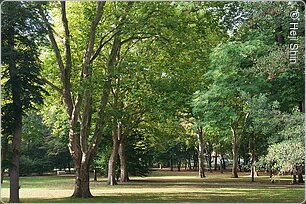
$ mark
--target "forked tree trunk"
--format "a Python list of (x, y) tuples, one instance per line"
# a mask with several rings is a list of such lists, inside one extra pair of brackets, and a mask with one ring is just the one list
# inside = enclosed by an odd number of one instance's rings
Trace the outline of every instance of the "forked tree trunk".
[[(93, 135), (89, 138), (91, 128), (92, 110), (92, 89), (89, 85), (92, 77), (92, 71), (90, 66), (99, 55), (106, 41), (101, 40), (95, 51), (94, 51), (96, 35), (96, 31), (104, 10), (105, 1), (100, 1), (96, 2), (96, 11), (90, 27), (87, 45), (84, 53), (79, 85), (85, 88), (77, 91), (74, 96), (71, 83), (72, 59), (70, 44), (71, 39), (66, 12), (66, 1), (61, 2), (61, 14), (64, 33), (64, 56), (63, 58), (55, 37), (54, 31), (50, 24), (44, 11), (40, 10), (41, 17), (45, 23), (50, 41), (55, 54), (60, 71), (60, 76), (62, 88), (55, 88), (63, 97), (63, 99), (69, 119), (69, 142), (68, 147), (73, 160), (76, 171), (75, 188), (73, 197), (81, 197), (83, 198), (92, 196), (89, 189), (89, 163), (95, 154), (100, 143), (103, 129), (105, 127), (107, 120), (106, 108), (112, 84), (113, 72), (120, 50), (121, 43), (118, 30), (108, 41), (114, 39), (107, 65), (106, 78), (103, 85), (103, 91), (101, 92), (99, 104), (96, 113), (96, 120)], [(111, 164), (115, 164), (118, 151), (115, 147), (116, 152)], [(115, 181), (114, 170), (110, 177)], [(80, 123), (80, 131), (77, 124)], [(112, 170), (115, 166), (110, 165)]]
[(76, 167), (76, 173), (74, 193), (73, 193), (72, 197), (79, 198), (88, 198), (93, 197), (90, 191), (89, 172), (89, 166), (87, 161), (83, 162), (82, 162), (80, 166)]
[(108, 168), (108, 177), (107, 184), (110, 185), (115, 185), (117, 184), (116, 177), (116, 166), (117, 158), (119, 147), (118, 134), (117, 136), (118, 132), (113, 130), (112, 136), (113, 140), (113, 147), (111, 155), (109, 159)]
[(120, 182), (128, 182), (129, 180), (127, 166), (126, 158), (126, 154), (125, 149), (127, 140), (126, 142), (125, 138), (124, 140), (120, 142), (119, 149), (120, 165)]
[(238, 144), (236, 130), (235, 128), (231, 127), (232, 133), (232, 149), (233, 159), (232, 176), (234, 178), (238, 178)]
[(198, 156), (199, 172), (199, 176), (202, 178), (206, 177), (205, 176), (204, 161), (205, 163), (204, 158), (204, 148), (203, 135), (203, 131), (202, 127), (199, 127), (198, 130), (198, 143), (199, 147)]

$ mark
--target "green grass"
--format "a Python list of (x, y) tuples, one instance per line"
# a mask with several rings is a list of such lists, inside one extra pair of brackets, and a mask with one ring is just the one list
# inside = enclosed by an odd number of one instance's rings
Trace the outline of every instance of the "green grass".
[[(99, 182), (91, 182), (91, 188), (92, 194), (96, 197), (87, 199), (77, 199), (68, 197), (73, 193), (73, 177), (69, 176), (51, 176), (29, 177), (23, 177), (20, 179), (21, 186), (20, 193), (22, 202), (37, 202), (41, 203), (54, 202), (60, 203), (65, 202), (73, 203), (116, 202), (190, 202), (255, 202), (259, 203), (266, 202), (289, 202), (301, 203), (304, 199), (304, 185), (290, 185), (290, 176), (281, 177), (281, 181), (274, 184), (270, 183), (268, 175), (263, 174), (256, 178), (256, 182), (250, 182), (249, 173), (242, 173), (238, 179), (231, 178), (230, 171), (223, 174), (217, 173), (206, 173), (207, 177), (203, 179), (198, 178), (196, 172), (181, 172), (159, 171), (153, 171), (149, 177), (142, 178), (138, 177), (131, 177), (132, 181), (126, 184), (120, 184), (116, 186), (109, 186), (105, 185), (105, 178), (99, 178)], [(2, 186), (2, 196), (5, 203), (8, 199), (8, 180), (5, 180)]]

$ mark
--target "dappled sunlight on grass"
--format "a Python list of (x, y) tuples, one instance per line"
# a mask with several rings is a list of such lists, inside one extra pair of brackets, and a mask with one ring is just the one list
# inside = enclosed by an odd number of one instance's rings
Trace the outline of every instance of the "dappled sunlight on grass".
[[(61, 202), (80, 203), (84, 202), (88, 203), (93, 202), (302, 202), (304, 197), (304, 185), (289, 185), (290, 181), (284, 181), (272, 184), (269, 180), (269, 176), (263, 174), (255, 178), (256, 182), (250, 182), (249, 172), (239, 174), (240, 178), (231, 178), (231, 172), (226, 172), (223, 174), (206, 172), (206, 178), (197, 178), (197, 172), (172, 172), (168, 171), (156, 172), (152, 171), (152, 176), (146, 177), (131, 177), (131, 182), (107, 187), (105, 178), (99, 178), (99, 182), (91, 182), (92, 194), (96, 197), (88, 199), (78, 199), (70, 198), (73, 192), (74, 179), (70, 176), (60, 176), (25, 177), (21, 178), (21, 186), (20, 193), (22, 202)], [(2, 197), (4, 197), (4, 201), (8, 201), (8, 180), (5, 180), (2, 190)]]

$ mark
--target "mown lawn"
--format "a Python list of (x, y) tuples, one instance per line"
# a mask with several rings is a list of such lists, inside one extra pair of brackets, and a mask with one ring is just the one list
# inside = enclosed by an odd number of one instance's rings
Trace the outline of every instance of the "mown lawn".
[[(217, 202), (254, 202), (258, 203), (269, 202), (301, 203), (304, 199), (305, 195), (304, 185), (291, 185), (291, 176), (282, 176), (280, 181), (273, 184), (269, 181), (268, 175), (262, 174), (256, 178), (256, 182), (251, 183), (249, 173), (241, 173), (238, 179), (231, 178), (230, 171), (223, 174), (217, 173), (207, 173), (207, 177), (203, 179), (198, 178), (196, 172), (188, 172), (153, 171), (149, 177), (142, 178), (140, 177), (132, 177), (130, 182), (126, 184), (120, 184), (116, 186), (109, 186), (105, 185), (105, 178), (99, 178), (99, 182), (91, 182), (92, 194), (96, 197), (88, 199), (74, 199), (69, 197), (73, 191), (73, 185), (74, 181), (73, 176), (52, 176), (22, 177), (20, 193), (22, 202), (37, 202), (42, 203), (51, 202), (55, 202), (59, 203), (64, 202), (75, 203), (84, 202), (88, 203), (101, 202), (175, 202), (208, 202), (212, 203)], [(8, 182), (7, 178), (2, 186), (1, 193), (4, 202), (8, 201)]]

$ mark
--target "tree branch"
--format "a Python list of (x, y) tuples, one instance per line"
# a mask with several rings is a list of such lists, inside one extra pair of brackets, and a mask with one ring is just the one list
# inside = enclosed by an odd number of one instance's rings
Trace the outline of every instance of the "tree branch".
[(101, 140), (101, 136), (103, 128), (104, 127), (107, 120), (107, 116), (106, 111), (105, 109), (108, 102), (109, 95), (111, 90), (111, 82), (113, 77), (114, 67), (117, 60), (118, 52), (119, 54), (121, 45), (120, 40), (119, 33), (114, 37), (114, 41), (112, 47), (112, 48), (109, 59), (107, 73), (107, 80), (105, 81), (103, 91), (100, 98), (100, 103), (99, 108), (97, 114), (97, 118), (94, 133), (91, 144), (90, 145), (88, 149), (89, 156), (90, 155), (91, 155), (97, 151), (98, 145), (99, 144)]
[[(79, 92), (77, 96), (76, 103), (75, 115), (73, 115), (77, 118), (79, 116), (80, 108), (82, 102), (82, 98), (84, 95), (84, 109), (81, 120), (80, 142), (81, 150), (84, 154), (88, 152), (88, 145), (87, 141), (88, 135), (90, 129), (90, 125), (92, 116), (92, 99), (91, 101), (92, 96), (90, 87), (85, 86), (85, 90), (84, 93)], [(102, 17), (103, 11), (104, 6), (106, 2), (104, 1), (98, 1), (96, 7), (96, 12), (95, 17), (92, 22), (91, 25), (89, 37), (86, 51), (83, 58), (83, 62), (81, 78), (81, 83), (88, 81), (91, 77), (91, 71), (89, 68), (91, 61), (90, 61), (93, 51), (95, 39), (96, 31), (98, 25)], [(90, 154), (87, 156), (91, 156)]]
[(61, 7), (62, 21), (64, 29), (65, 34), (64, 41), (65, 50), (66, 62), (66, 66), (65, 79), (69, 81), (70, 81), (70, 75), (72, 66), (71, 57), (70, 39), (70, 34), (69, 30), (67, 17), (66, 14), (66, 3), (65, 1), (61, 1)]
[(107, 2), (105, 1), (98, 1), (97, 4), (96, 10), (96, 14), (94, 19), (92, 22), (90, 30), (89, 39), (87, 46), (86, 52), (84, 56), (83, 65), (83, 74), (87, 75), (86, 74), (87, 70), (86, 70), (88, 65), (91, 63), (91, 59), (90, 61), (93, 52), (94, 44), (95, 39), (96, 29), (100, 20), (101, 20), (105, 3)]
[(138, 40), (147, 39), (152, 37), (156, 37), (158, 35), (155, 35), (151, 36), (133, 36), (127, 39), (122, 41), (121, 43), (124, 44), (133, 40)]
[(63, 95), (62, 89), (55, 85), (51, 82), (45, 78), (41, 76), (38, 77), (42, 80), (42, 82), (48, 85), (54, 90), (58, 92), (62, 95)]
[(60, 75), (63, 86), (63, 90), (62, 92), (64, 97), (64, 101), (66, 106), (66, 110), (69, 117), (70, 118), (71, 118), (73, 110), (72, 95), (71, 97), (70, 86), (70, 81), (67, 81), (65, 70), (65, 67), (61, 56), (60, 51), (54, 36), (54, 32), (43, 10), (41, 9), (40, 8), (39, 12), (46, 26), (48, 33), (49, 38), (51, 42), (52, 47), (56, 56), (57, 62), (60, 69)]
[(105, 41), (103, 40), (113, 31), (115, 30), (113, 30), (101, 38), (100, 43), (99, 41), (99, 45), (95, 52), (90, 60), (90, 63), (92, 63), (98, 56), (104, 46), (111, 41), (116, 34), (118, 34), (119, 30), (114, 33)]

